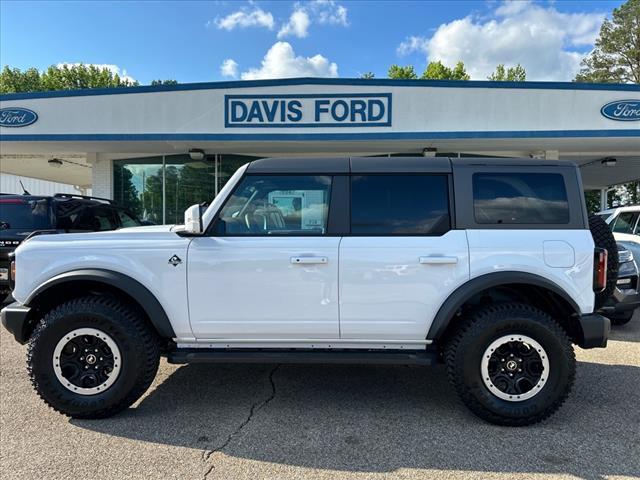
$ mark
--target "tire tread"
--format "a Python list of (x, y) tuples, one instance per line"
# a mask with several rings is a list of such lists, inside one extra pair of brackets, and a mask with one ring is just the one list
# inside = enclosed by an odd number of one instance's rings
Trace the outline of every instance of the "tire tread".
[[(544, 312), (530, 305), (519, 303), (501, 303), (483, 307), (470, 314), (459, 326), (457, 331), (453, 334), (444, 350), (444, 357), (449, 381), (464, 404), (473, 412), (480, 417), (492, 423), (505, 426), (520, 426), (531, 425), (545, 420), (558, 410), (568, 397), (572, 389), (575, 378), (575, 354), (566, 331), (559, 323)], [(541, 412), (529, 416), (514, 418), (498, 415), (481, 404), (473, 395), (462, 379), (462, 375), (460, 369), (461, 353), (470, 341), (486, 331), (498, 317), (504, 318), (515, 313), (524, 316), (528, 316), (531, 320), (540, 322), (554, 334), (560, 341), (570, 366), (569, 382), (562, 395), (554, 401), (552, 405)]]
[[(44, 316), (37, 325), (29, 341), (27, 352), (27, 369), (31, 383), (40, 398), (53, 410), (69, 417), (87, 419), (95, 419), (108, 417), (127, 408), (143, 395), (154, 380), (159, 365), (160, 351), (160, 346), (158, 338), (134, 308), (113, 296), (103, 295), (91, 295), (70, 300), (55, 307)], [(81, 414), (70, 414), (60, 409), (44, 396), (34, 368), (33, 358), (43, 335), (47, 329), (59, 322), (64, 321), (65, 316), (82, 311), (95, 311), (96, 309), (107, 310), (114, 314), (111, 319), (130, 331), (133, 340), (144, 353), (144, 364), (139, 370), (135, 385), (121, 400), (104, 408)], [(62, 395), (58, 395), (58, 400), (62, 403)]]

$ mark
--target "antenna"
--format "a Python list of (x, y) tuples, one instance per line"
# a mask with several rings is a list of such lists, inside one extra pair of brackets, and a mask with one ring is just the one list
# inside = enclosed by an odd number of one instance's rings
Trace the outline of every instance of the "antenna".
[(23, 195), (32, 195), (26, 189), (23, 184), (22, 180), (19, 180), (20, 185), (23, 191)]

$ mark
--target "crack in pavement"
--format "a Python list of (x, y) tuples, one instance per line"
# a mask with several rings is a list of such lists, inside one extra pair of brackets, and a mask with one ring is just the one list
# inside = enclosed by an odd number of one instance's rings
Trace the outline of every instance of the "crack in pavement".
[[(276, 394), (276, 389), (273, 377), (275, 373), (281, 365), (277, 364), (270, 372), (268, 376), (271, 388), (271, 393), (266, 399), (261, 402), (257, 402), (251, 405), (248, 416), (232, 433), (228, 435), (224, 442), (218, 447), (211, 450), (203, 450), (202, 461), (206, 464), (214, 454), (222, 451), (231, 443), (235, 436), (239, 434), (243, 430), (246, 425), (250, 423), (256, 413), (262, 409), (274, 399)], [(204, 474), (203, 480), (206, 480), (207, 478), (215, 468), (215, 463), (213, 461)]]

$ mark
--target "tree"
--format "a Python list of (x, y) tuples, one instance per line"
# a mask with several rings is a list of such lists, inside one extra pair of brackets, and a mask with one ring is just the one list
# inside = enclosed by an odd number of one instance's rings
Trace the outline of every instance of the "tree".
[(99, 88), (108, 88), (137, 86), (139, 82), (124, 79), (107, 68), (102, 68), (92, 65), (79, 64), (73, 65), (50, 66), (46, 71), (40, 72), (35, 68), (29, 68), (23, 71), (17, 68), (12, 68), (5, 66), (0, 74), (0, 93), (10, 93), (40, 91)]
[(440, 61), (435, 61), (429, 63), (422, 75), (420, 79), (441, 80), (468, 80), (471, 78), (466, 71), (463, 61), (459, 61), (453, 69), (446, 66)]
[(413, 65), (404, 66), (394, 65), (389, 68), (388, 73), (388, 77), (391, 79), (418, 79), (414, 69)]
[(362, 74), (361, 74), (360, 78), (363, 79), (371, 79), (375, 78), (375, 74), (372, 72), (369, 71)]
[(613, 11), (611, 20), (605, 19), (601, 27), (594, 49), (581, 63), (582, 67), (574, 80), (579, 82), (620, 83), (640, 83), (640, 0), (629, 0)]
[(524, 68), (518, 63), (515, 67), (511, 67), (505, 68), (504, 64), (497, 65), (495, 72), (488, 76), (488, 80), (495, 81), (526, 81), (526, 72)]
[(164, 85), (177, 85), (178, 81), (173, 79), (163, 80), (157, 79), (159, 80), (152, 80), (150, 84), (151, 86)]

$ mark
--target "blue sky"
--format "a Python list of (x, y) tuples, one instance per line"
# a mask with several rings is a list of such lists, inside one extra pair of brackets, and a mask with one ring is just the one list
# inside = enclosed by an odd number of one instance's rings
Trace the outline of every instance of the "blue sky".
[(35, 67), (43, 69), (52, 64), (79, 62), (106, 65), (145, 84), (156, 78), (190, 82), (294, 76), (322, 76), (357, 77), (368, 70), (383, 78), (390, 64), (413, 64), (420, 73), (429, 60), (438, 59), (450, 66), (463, 59), (474, 79), (484, 79), (497, 63), (524, 64), (530, 80), (570, 80), (578, 69), (580, 60), (591, 48), (602, 21), (621, 1), (442, 1), (359, 1), (317, 0), (309, 2), (171, 1), (94, 1), (36, 2), (1, 0), (0, 5), (0, 64), (20, 68)]

